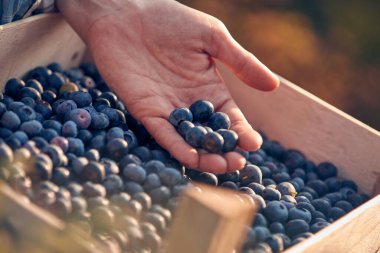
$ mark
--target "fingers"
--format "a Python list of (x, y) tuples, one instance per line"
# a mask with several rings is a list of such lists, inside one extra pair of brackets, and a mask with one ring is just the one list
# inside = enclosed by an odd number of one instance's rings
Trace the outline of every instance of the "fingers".
[(239, 78), (248, 85), (257, 89), (265, 91), (273, 90), (279, 86), (279, 78), (272, 72), (253, 55), (246, 50), (234, 40), (222, 22), (218, 20), (212, 20), (211, 40), (207, 42), (206, 50), (211, 56), (220, 60), (228, 66), (235, 74)]

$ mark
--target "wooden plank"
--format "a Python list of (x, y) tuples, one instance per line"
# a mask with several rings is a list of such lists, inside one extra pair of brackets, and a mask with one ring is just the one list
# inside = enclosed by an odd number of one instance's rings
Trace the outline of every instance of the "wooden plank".
[(315, 253), (327, 253), (331, 252), (336, 253), (376, 253), (380, 252), (380, 194), (363, 205), (357, 208), (331, 225), (320, 231), (307, 240), (293, 247), (286, 251), (288, 253), (302, 253), (306, 252)]
[(0, 26), (0, 91), (8, 78), (21, 77), (29, 70), (40, 65), (46, 65), (54, 61), (61, 63), (65, 68), (76, 66), (81, 62), (85, 47), (82, 41), (74, 31), (62, 18), (60, 14), (43, 14), (34, 16), (15, 22), (6, 25)]
[(17, 233), (19, 241), (22, 245), (15, 245), (18, 252), (30, 252), (29, 248), (35, 248), (37, 252), (50, 252), (73, 253), (95, 253), (100, 252), (101, 247), (91, 240), (80, 235), (79, 231), (76, 231), (74, 227), (66, 228), (64, 223), (49, 213), (32, 204), (23, 196), (14, 192), (11, 188), (0, 181), (0, 220), (5, 220), (10, 223)]
[[(167, 239), (168, 245), (167, 253), (216, 253), (231, 253), (235, 248), (238, 253), (245, 236), (245, 227), (251, 225), (253, 216), (256, 209), (255, 205), (249, 201), (242, 201), (242, 198), (235, 192), (222, 189), (203, 186), (196, 188), (192, 187), (185, 191), (182, 197), (177, 210)], [(201, 188), (201, 191), (196, 190)]]
[(281, 85), (276, 91), (268, 92), (263, 92), (255, 90), (242, 83), (226, 68), (222, 64), (218, 64), (221, 73), (238, 105), (254, 128), (262, 130), (272, 139), (277, 140), (288, 148), (295, 148), (300, 150), (310, 159), (315, 162), (330, 161), (337, 165), (339, 169), (339, 176), (354, 180), (362, 191), (369, 194), (373, 191), (380, 174), (380, 133), (304, 90), (285, 79), (281, 79)]

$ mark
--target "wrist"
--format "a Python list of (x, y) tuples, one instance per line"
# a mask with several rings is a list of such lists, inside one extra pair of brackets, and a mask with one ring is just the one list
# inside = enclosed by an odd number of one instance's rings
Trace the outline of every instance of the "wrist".
[(128, 13), (136, 12), (139, 9), (140, 3), (137, 2), (144, 2), (141, 0), (115, 0), (111, 1), (107, 0), (56, 0), (56, 6), (62, 14), (66, 20), (86, 43), (90, 40), (91, 35), (92, 31), (95, 26), (104, 26), (105, 30), (107, 25), (105, 21), (109, 16), (115, 16), (122, 11), (123, 16), (128, 15)]

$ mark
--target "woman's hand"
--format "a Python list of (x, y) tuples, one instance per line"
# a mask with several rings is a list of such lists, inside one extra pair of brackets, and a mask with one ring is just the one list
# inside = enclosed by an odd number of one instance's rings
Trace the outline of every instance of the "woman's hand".
[(267, 91), (275, 89), (279, 84), (278, 78), (251, 54), (241, 47), (230, 35), (222, 22), (211, 16), (185, 6), (173, 0), (93, 0), (89, 1), (73, 0), (59, 0), (57, 5), (67, 20), (80, 35), (88, 46), (96, 65), (106, 82), (125, 104), (132, 115), (145, 126), (158, 143), (182, 163), (192, 168), (218, 173), (222, 173), (242, 168), (246, 160), (236, 152), (230, 152), (223, 155), (201, 153), (186, 143), (167, 120), (172, 110), (177, 107), (189, 106), (198, 99), (206, 99), (214, 104), (216, 110), (228, 113), (232, 123), (232, 128), (239, 136), (239, 146), (246, 150), (254, 150), (259, 148), (262, 142), (260, 135), (251, 127), (233, 100), (215, 66), (214, 58), (221, 60), (244, 82), (251, 87)]

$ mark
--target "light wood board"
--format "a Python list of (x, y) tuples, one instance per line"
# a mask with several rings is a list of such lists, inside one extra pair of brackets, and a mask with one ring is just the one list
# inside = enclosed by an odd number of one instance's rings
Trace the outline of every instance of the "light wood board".
[(43, 14), (34, 16), (12, 23), (6, 25), (0, 26), (0, 88), (2, 88), (8, 79), (14, 77), (21, 77), (29, 70), (40, 65), (46, 65), (54, 61), (61, 63), (64, 68), (78, 65), (81, 61), (85, 50), (85, 45), (78, 36), (66, 22), (62, 18), (60, 14)]
[(339, 176), (354, 180), (362, 191), (371, 194), (380, 175), (380, 133), (361, 122), (348, 115), (288, 81), (282, 78), (280, 88), (271, 92), (263, 92), (252, 89), (239, 80), (221, 64), (218, 64), (220, 71), (238, 105), (254, 128), (264, 131), (271, 139), (278, 141), (288, 148), (294, 148), (300, 150), (311, 160), (317, 163), (325, 161), (332, 161), (339, 168)]

